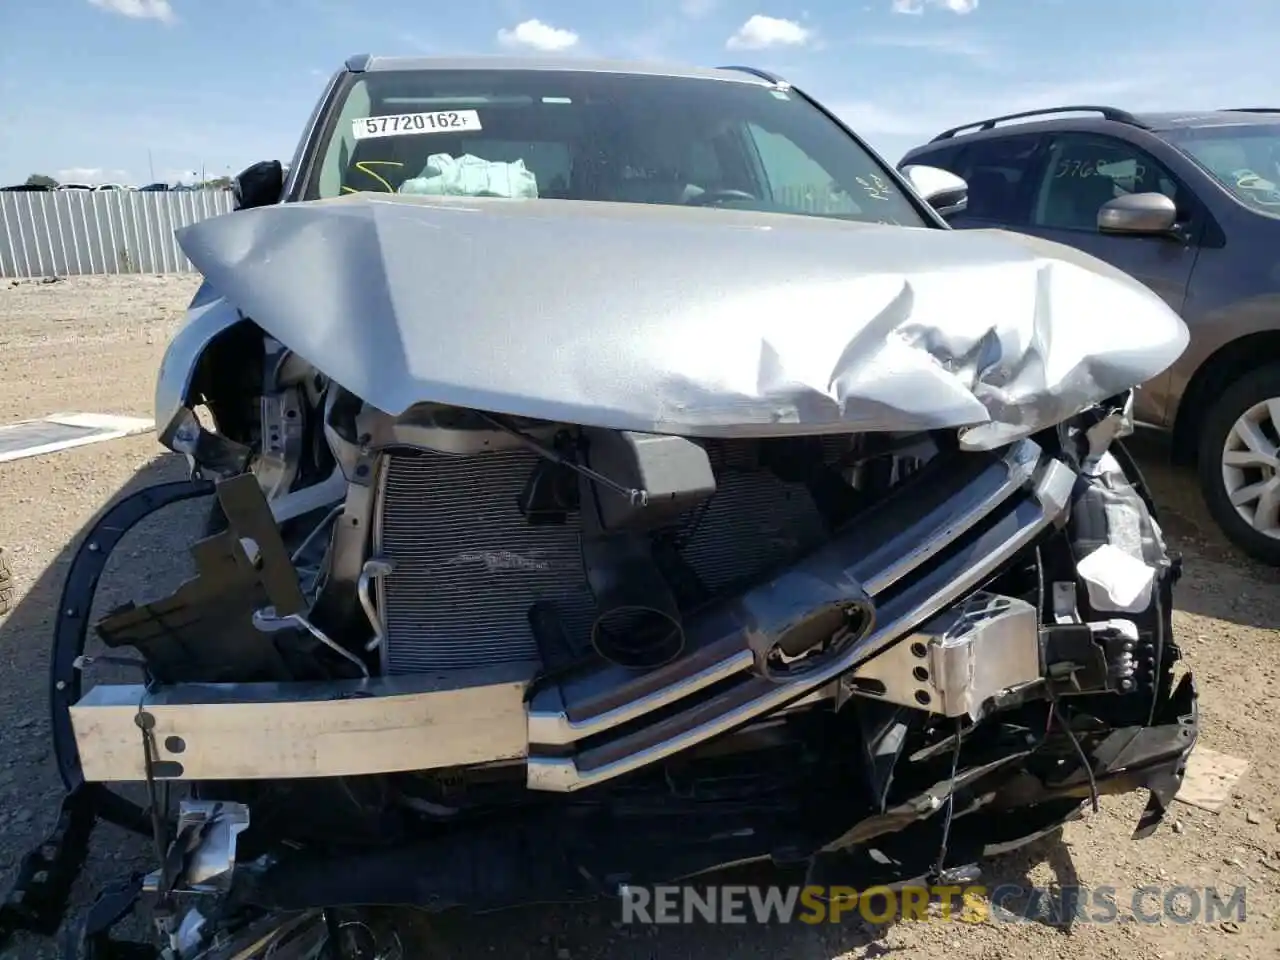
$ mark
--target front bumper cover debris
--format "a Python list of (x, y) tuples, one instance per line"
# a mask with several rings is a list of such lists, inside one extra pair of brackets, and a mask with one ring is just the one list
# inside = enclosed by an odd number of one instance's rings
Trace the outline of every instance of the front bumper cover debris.
[[(575, 901), (616, 896), (617, 886), (608, 882), (607, 850), (597, 847), (595, 863), (565, 852), (562, 833), (540, 818), (521, 831), (524, 862), (482, 877), (453, 860), (446, 848), (430, 854), (442, 867), (423, 877), (424, 849), (406, 848), (347, 860), (339, 870), (315, 870), (304, 859), (270, 868), (253, 883), (251, 901), (281, 922), (320, 901), (379, 900), (379, 886), (391, 893), (417, 875), (422, 907), (442, 909), (459, 902), (482, 904), (556, 888)], [(1092, 752), (1093, 783), (1082, 770), (1055, 784), (1041, 784), (1033, 794), (1014, 791), (1019, 816), (992, 807), (972, 815), (985, 824), (952, 832), (942, 876), (977, 875), (981, 858), (1020, 846), (1075, 818), (1094, 789), (1100, 794), (1126, 793), (1146, 787), (1151, 796), (1133, 837), (1148, 837), (1160, 823), (1181, 782), (1198, 734), (1197, 692), (1192, 676), (1186, 673), (1158, 709), (1157, 725), (1117, 729)], [(899, 838), (896, 834), (911, 823), (928, 820), (941, 829), (940, 811), (952, 790), (978, 791), (1005, 763), (997, 762), (959, 772), (954, 783), (946, 782), (855, 827), (812, 860), (807, 882), (829, 885), (852, 882), (896, 887), (916, 881), (937, 881), (933, 831)], [(83, 859), (92, 822), (85, 794), (69, 795), (59, 827), (36, 855), (66, 865), (51, 885), (31, 884), (32, 870), (23, 871), (28, 885), (17, 888), (4, 909), (7, 933), (20, 928), (51, 936), (61, 921), (67, 891)], [(131, 960), (161, 956), (149, 945), (111, 940), (110, 931), (144, 898), (145, 880), (140, 874), (103, 893), (85, 917), (67, 936), (66, 960)], [(876, 837), (878, 857), (870, 856), (865, 844)], [(522, 887), (521, 892), (502, 882), (502, 873)], [(632, 884), (666, 879), (630, 876)], [(508, 823), (495, 828), (503, 834), (520, 826)], [(496, 842), (493, 849), (513, 847)]]
[(0, 950), (13, 933), (23, 930), (47, 937), (54, 935), (60, 926), (71, 889), (87, 855), (89, 841), (96, 819), (92, 793), (82, 788), (70, 792), (64, 798), (54, 827), (40, 845), (25, 855), (19, 867), (13, 887), (0, 906)]
[[(805, 857), (806, 839), (779, 828), (731, 841), (743, 859), (766, 856), (780, 863), (809, 861), (811, 876), (892, 882), (965, 870), (984, 856), (1021, 845), (1073, 818), (1090, 796), (1147, 789), (1151, 796), (1133, 835), (1139, 839), (1154, 832), (1180, 786), (1198, 734), (1197, 694), (1193, 678), (1186, 673), (1175, 684), (1157, 683), (1147, 722), (1117, 727), (1085, 749), (1088, 769), (1077, 767), (1058, 780), (1025, 774), (1010, 779), (1006, 765), (1021, 758), (1017, 753), (971, 757), (953, 778), (885, 809), (818, 845), (818, 855)], [(305, 911), (320, 905), (362, 902), (411, 903), (436, 910), (459, 904), (482, 909), (547, 898), (547, 890), (573, 901), (617, 895), (620, 864), (627, 864), (624, 883), (660, 882), (725, 863), (727, 848), (680, 850), (666, 820), (620, 822), (608, 815), (583, 817), (536, 808), (453, 835), (387, 849), (373, 849), (327, 861), (302, 855), (248, 868), (235, 897), (240, 906), (262, 913)], [(80, 663), (95, 589), (112, 547), (139, 520), (163, 506), (214, 493), (212, 483), (180, 482), (145, 489), (114, 504), (89, 533), (72, 563), (59, 611), (53, 659), (53, 726), (58, 767), (69, 790), (54, 830), (23, 862), (14, 888), (0, 909), (0, 945), (18, 930), (51, 936), (64, 920), (70, 888), (83, 864), (95, 819), (103, 819), (149, 836), (152, 826), (148, 812), (98, 784), (84, 782), (67, 711), (80, 695)], [(68, 934), (66, 957), (100, 959), (159, 956), (152, 946), (114, 942), (110, 930), (150, 893), (140, 875), (107, 892)], [(1152, 629), (1156, 661), (1170, 663), (1180, 656), (1170, 634), (1169, 592), (1180, 568), (1175, 559), (1162, 576)], [(952, 806), (956, 823), (943, 861), (935, 860), (945, 826), (942, 811)], [(973, 799), (994, 790), (996, 799), (984, 807)], [(877, 857), (870, 857), (866, 841), (874, 838)], [(472, 869), (478, 851), (486, 868)]]

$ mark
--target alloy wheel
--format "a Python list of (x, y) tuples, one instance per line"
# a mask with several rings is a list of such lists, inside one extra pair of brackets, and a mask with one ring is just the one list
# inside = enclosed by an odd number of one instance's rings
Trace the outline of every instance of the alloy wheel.
[(1258, 402), (1244, 412), (1234, 423), (1227, 435), (1222, 454), (1222, 478), (1227, 495), (1238, 514), (1257, 532), (1280, 541), (1280, 396)]

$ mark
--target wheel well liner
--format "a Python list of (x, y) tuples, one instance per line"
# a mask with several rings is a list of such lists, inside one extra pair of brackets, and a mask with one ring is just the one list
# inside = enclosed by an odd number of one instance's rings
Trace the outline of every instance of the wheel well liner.
[(1193, 375), (1179, 401), (1173, 429), (1172, 454), (1175, 464), (1186, 465), (1195, 462), (1198, 443), (1197, 432), (1209, 398), (1216, 396), (1235, 379), (1252, 370), (1280, 361), (1280, 330), (1255, 333), (1235, 340), (1220, 348), (1202, 363)]
[(239, 442), (247, 442), (251, 437), (258, 413), (258, 398), (261, 394), (264, 372), (263, 329), (247, 318), (219, 333), (207, 346), (201, 355), (192, 378), (188, 398), (192, 404), (204, 403), (213, 415), (219, 433)]

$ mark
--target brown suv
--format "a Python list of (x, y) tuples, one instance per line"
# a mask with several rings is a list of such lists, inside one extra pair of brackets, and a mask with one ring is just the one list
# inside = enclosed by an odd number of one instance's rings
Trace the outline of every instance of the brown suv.
[(1210, 511), (1232, 541), (1259, 560), (1280, 565), (1280, 249), (1280, 108), (1245, 108), (1216, 111), (1138, 115), (1108, 107), (1078, 106), (1033, 111), (995, 118), (946, 131), (903, 156), (899, 168), (920, 164), (948, 169), (968, 182), (967, 208), (947, 219), (957, 228), (1004, 227), (1069, 244), (1120, 267), (1155, 291), (1180, 313), (1192, 333), (1190, 347), (1172, 368), (1139, 391), (1136, 413), (1140, 421), (1172, 432), (1175, 460), (1197, 463), (1202, 490)]

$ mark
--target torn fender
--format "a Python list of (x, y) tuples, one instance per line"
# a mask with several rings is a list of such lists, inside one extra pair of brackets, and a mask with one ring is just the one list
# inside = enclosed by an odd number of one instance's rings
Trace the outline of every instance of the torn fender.
[(203, 221), (177, 232), (184, 253), (229, 303), (356, 395), (391, 415), (424, 401), (614, 429), (720, 437), (864, 431), (902, 431), (979, 426), (983, 443), (992, 446), (1051, 424), (1162, 372), (1184, 351), (1189, 335), (1180, 318), (1136, 279), (1071, 248), (1010, 232), (907, 228), (812, 217), (666, 206), (553, 200), (512, 201), (360, 194), (241, 211)]

